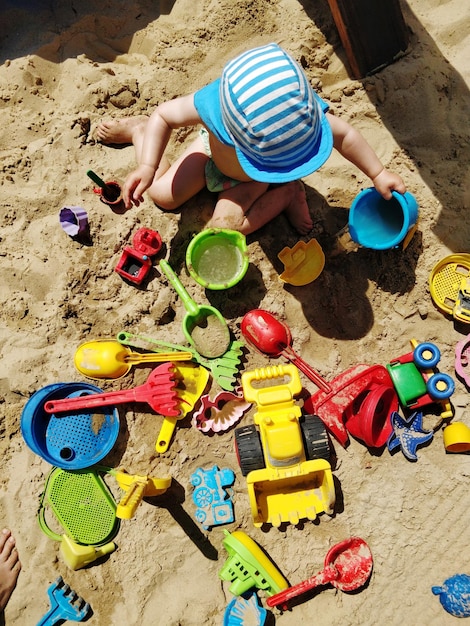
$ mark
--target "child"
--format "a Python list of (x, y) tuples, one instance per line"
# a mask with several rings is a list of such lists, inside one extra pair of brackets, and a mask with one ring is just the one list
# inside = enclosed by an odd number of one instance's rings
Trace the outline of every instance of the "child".
[[(300, 66), (276, 44), (272, 43), (243, 53), (225, 66), (221, 78), (194, 93), (160, 104), (150, 117), (142, 116), (115, 121), (102, 122), (97, 129), (97, 139), (107, 144), (134, 143), (138, 166), (127, 178), (123, 187), (123, 200), (127, 209), (142, 202), (144, 191), (161, 209), (173, 211), (205, 187), (219, 194), (209, 226), (238, 230), (246, 235), (252, 233), (283, 212), (300, 235), (306, 235), (313, 227), (301, 179), (315, 171), (327, 160), (333, 147), (368, 176), (379, 193), (386, 199), (390, 199), (392, 190), (403, 193), (407, 190), (400, 176), (385, 169), (377, 155), (358, 131), (328, 112), (328, 106), (313, 90)], [(200, 134), (171, 166), (164, 153), (173, 129), (191, 125), (203, 125)]]

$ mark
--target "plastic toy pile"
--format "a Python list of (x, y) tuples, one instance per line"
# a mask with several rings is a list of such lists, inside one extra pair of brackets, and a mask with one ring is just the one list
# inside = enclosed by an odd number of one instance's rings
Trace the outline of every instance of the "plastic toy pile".
[[(335, 514), (334, 441), (346, 448), (350, 435), (372, 450), (401, 451), (408, 461), (418, 461), (417, 449), (430, 443), (436, 430), (445, 425), (444, 440), (447, 452), (462, 452), (470, 450), (470, 430), (454, 421), (450, 399), (455, 387), (453, 377), (438, 371), (440, 351), (434, 343), (411, 340), (411, 350), (385, 364), (358, 364), (327, 381), (293, 350), (290, 328), (266, 309), (252, 309), (243, 316), (239, 337), (233, 337), (224, 318), (214, 306), (196, 304), (166, 260), (159, 260), (161, 274), (174, 288), (186, 308), (182, 329), (188, 345), (175, 345), (155, 337), (120, 331), (115, 338), (98, 338), (75, 347), (74, 363), (79, 374), (94, 381), (119, 380), (141, 363), (153, 366), (145, 384), (108, 392), (91, 382), (57, 383), (38, 390), (26, 403), (21, 418), (22, 435), (29, 448), (52, 466), (39, 503), (38, 522), (45, 535), (60, 543), (61, 558), (74, 571), (113, 558), (121, 522), (132, 518), (143, 500), (170, 491), (173, 477), (155, 478), (100, 464), (118, 442), (122, 404), (144, 404), (163, 419), (155, 444), (156, 453), (165, 454), (178, 434), (178, 422), (187, 417), (202, 436), (215, 433), (233, 438), (241, 475), (212, 463), (185, 477), (193, 497), (195, 519), (205, 531), (236, 522), (232, 485), (244, 477), (254, 527), (280, 527)], [(234, 598), (227, 606), (223, 624), (265, 624), (269, 609), (290, 610), (312, 588), (329, 585), (348, 593), (366, 586), (373, 570), (372, 551), (361, 537), (342, 538), (329, 549), (321, 572), (292, 586), (261, 548), (245, 531), (222, 529), (227, 558), (218, 575), (229, 584)], [(210, 230), (189, 245), (187, 259), (190, 275), (210, 289), (228, 288), (242, 280), (248, 265), (247, 245), (238, 232)], [(451, 311), (457, 320), (470, 323), (467, 307), (470, 255), (460, 255), (432, 271), (433, 299), (449, 303), (448, 274), (461, 273), (461, 283), (451, 292), (455, 303)], [(157, 232), (142, 228), (133, 236), (134, 248), (126, 247), (116, 270), (124, 280), (140, 285), (162, 245)], [(52, 612), (61, 609), (60, 617), (81, 622), (92, 609), (59, 579), (49, 590)], [(458, 594), (463, 583), (460, 579), (432, 589), (447, 611), (463, 611), (458, 598), (446, 603), (449, 593)], [(466, 368), (470, 357), (470, 334), (456, 346), (456, 374), (470, 387)], [(252, 349), (266, 357), (265, 367), (244, 371), (244, 353)], [(301, 374), (319, 389), (300, 403), (301, 394), (305, 395)], [(113, 477), (122, 493), (117, 503), (104, 478)], [(427, 412), (438, 416), (433, 430), (423, 429), (423, 417)], [(284, 358), (285, 364), (271, 365), (269, 358)], [(231, 251), (224, 267), (225, 247)], [(81, 607), (66, 597), (70, 592)], [(51, 623), (47, 613), (41, 624)]]

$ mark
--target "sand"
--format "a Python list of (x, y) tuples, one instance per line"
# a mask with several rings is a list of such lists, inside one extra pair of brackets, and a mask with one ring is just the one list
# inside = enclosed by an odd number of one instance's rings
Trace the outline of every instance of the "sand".
[[(247, 311), (261, 306), (289, 324), (295, 350), (327, 380), (359, 363), (384, 365), (410, 349), (409, 339), (435, 342), (441, 350), (440, 370), (456, 378), (452, 420), (470, 424), (467, 387), (454, 376), (454, 348), (469, 331), (434, 307), (427, 282), (435, 263), (450, 254), (469, 251), (470, 157), (469, 125), (469, 10), (458, 0), (410, 0), (402, 4), (411, 39), (406, 56), (364, 80), (353, 80), (326, 1), (292, 0), (119, 2), (100, 3), (6, 2), (0, 16), (1, 204), (0, 249), (2, 272), (0, 317), (1, 477), (1, 524), (14, 530), (23, 566), (18, 585), (6, 611), (6, 623), (24, 626), (36, 623), (48, 608), (47, 588), (59, 575), (92, 605), (92, 625), (220, 625), (232, 593), (217, 575), (226, 560), (222, 526), (205, 531), (196, 520), (189, 477), (198, 467), (225, 466), (236, 472), (233, 494), (235, 521), (225, 528), (243, 530), (263, 548), (292, 585), (320, 570), (329, 547), (350, 536), (363, 537), (373, 553), (374, 569), (368, 585), (357, 594), (346, 594), (330, 586), (286, 612), (273, 611), (271, 621), (282, 626), (313, 623), (317, 626), (394, 624), (443, 625), (455, 623), (430, 590), (453, 574), (469, 572), (467, 516), (470, 456), (445, 453), (442, 425), (436, 413), (425, 411), (424, 427), (436, 432), (414, 462), (385, 448), (375, 452), (353, 437), (345, 449), (333, 438), (336, 513), (294, 526), (257, 529), (252, 523), (244, 479), (238, 469), (231, 432), (208, 435), (191, 426), (191, 416), (179, 422), (168, 451), (160, 455), (154, 449), (162, 418), (140, 403), (121, 406), (119, 439), (104, 463), (133, 473), (174, 479), (165, 497), (141, 503), (132, 520), (123, 520), (116, 541), (118, 549), (103, 562), (74, 572), (63, 563), (57, 542), (42, 534), (35, 517), (50, 465), (26, 446), (19, 425), (24, 406), (34, 392), (56, 382), (87, 381), (74, 367), (73, 354), (83, 341), (115, 337), (121, 331), (143, 333), (164, 341), (184, 344), (182, 302), (156, 269), (141, 288), (125, 282), (114, 270), (124, 249), (140, 226), (158, 230), (164, 245), (157, 258), (167, 257), (194, 300), (216, 306), (227, 320), (233, 337), (241, 340), (240, 321)], [(310, 80), (336, 112), (361, 130), (386, 165), (401, 175), (420, 206), (419, 229), (406, 250), (375, 251), (363, 248), (351, 253), (334, 254), (335, 235), (346, 223), (353, 198), (371, 183), (337, 154), (305, 181), (316, 237), (326, 254), (325, 268), (316, 282), (296, 288), (279, 280), (283, 267), (276, 254), (300, 240), (283, 215), (247, 239), (251, 265), (243, 281), (229, 291), (207, 292), (188, 276), (183, 257), (191, 237), (206, 226), (215, 200), (209, 192), (202, 192), (179, 211), (164, 214), (147, 200), (139, 208), (120, 215), (101, 202), (85, 172), (90, 168), (106, 180), (123, 181), (135, 162), (132, 147), (117, 149), (96, 143), (92, 135), (99, 120), (151, 112), (159, 102), (197, 89), (217, 77), (224, 62), (246, 48), (276, 40), (303, 63)], [(82, 206), (89, 217), (90, 240), (84, 244), (71, 238), (59, 227), (59, 210), (67, 206)], [(144, 383), (150, 368), (139, 366), (121, 380), (96, 384), (109, 391)], [(246, 346), (243, 367), (247, 370), (285, 361), (262, 356)], [(179, 130), (170, 145), (170, 156), (177, 155), (193, 131)], [(315, 385), (302, 374), (305, 396), (317, 391)], [(107, 481), (117, 500), (122, 495), (113, 478)], [(251, 424), (253, 408), (239, 422)], [(211, 394), (221, 390), (212, 382)]]

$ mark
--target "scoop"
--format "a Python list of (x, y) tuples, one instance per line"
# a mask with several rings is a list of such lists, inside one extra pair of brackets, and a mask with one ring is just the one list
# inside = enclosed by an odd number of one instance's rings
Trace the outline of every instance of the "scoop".
[(160, 268), (174, 288), (183, 302), (187, 312), (183, 320), (182, 328), (187, 340), (200, 354), (209, 358), (219, 357), (227, 351), (230, 343), (230, 333), (225, 319), (216, 308), (208, 305), (199, 306), (190, 296), (168, 263), (162, 259), (159, 263)]
[(243, 335), (248, 342), (261, 352), (269, 356), (276, 357), (282, 355), (295, 365), (320, 389), (327, 392), (331, 391), (330, 385), (291, 348), (292, 338), (289, 328), (270, 313), (262, 309), (254, 309), (245, 314), (241, 323), (241, 330)]
[(74, 357), (74, 364), (79, 372), (92, 379), (117, 379), (126, 375), (135, 364), (164, 362), (165, 361), (188, 361), (192, 359), (192, 353), (179, 351), (160, 353), (149, 353), (143, 354), (135, 352), (115, 340), (96, 340), (83, 343), (77, 350)]
[(339, 589), (346, 592), (354, 591), (365, 584), (371, 575), (373, 564), (372, 554), (369, 547), (365, 541), (358, 537), (351, 537), (331, 547), (324, 560), (324, 569), (315, 575), (300, 583), (269, 597), (267, 603), (269, 607), (279, 606), (285, 611), (288, 607), (287, 602), (292, 599), (316, 587), (330, 584)]
[(175, 373), (172, 363), (164, 363), (153, 370), (144, 384), (130, 389), (88, 395), (49, 401), (45, 402), (44, 409), (47, 413), (74, 411), (80, 409), (122, 404), (129, 402), (141, 402), (146, 403), (157, 413), (167, 416), (179, 416), (181, 410), (178, 396), (175, 387)]

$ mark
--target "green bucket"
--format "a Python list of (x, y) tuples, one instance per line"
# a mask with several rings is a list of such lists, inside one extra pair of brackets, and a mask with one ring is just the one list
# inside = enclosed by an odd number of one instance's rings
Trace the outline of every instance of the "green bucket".
[(197, 283), (210, 290), (224, 290), (236, 285), (246, 274), (249, 264), (246, 240), (245, 236), (240, 232), (227, 229), (206, 229), (194, 236), (187, 249), (186, 256), (186, 263), (189, 273)]

